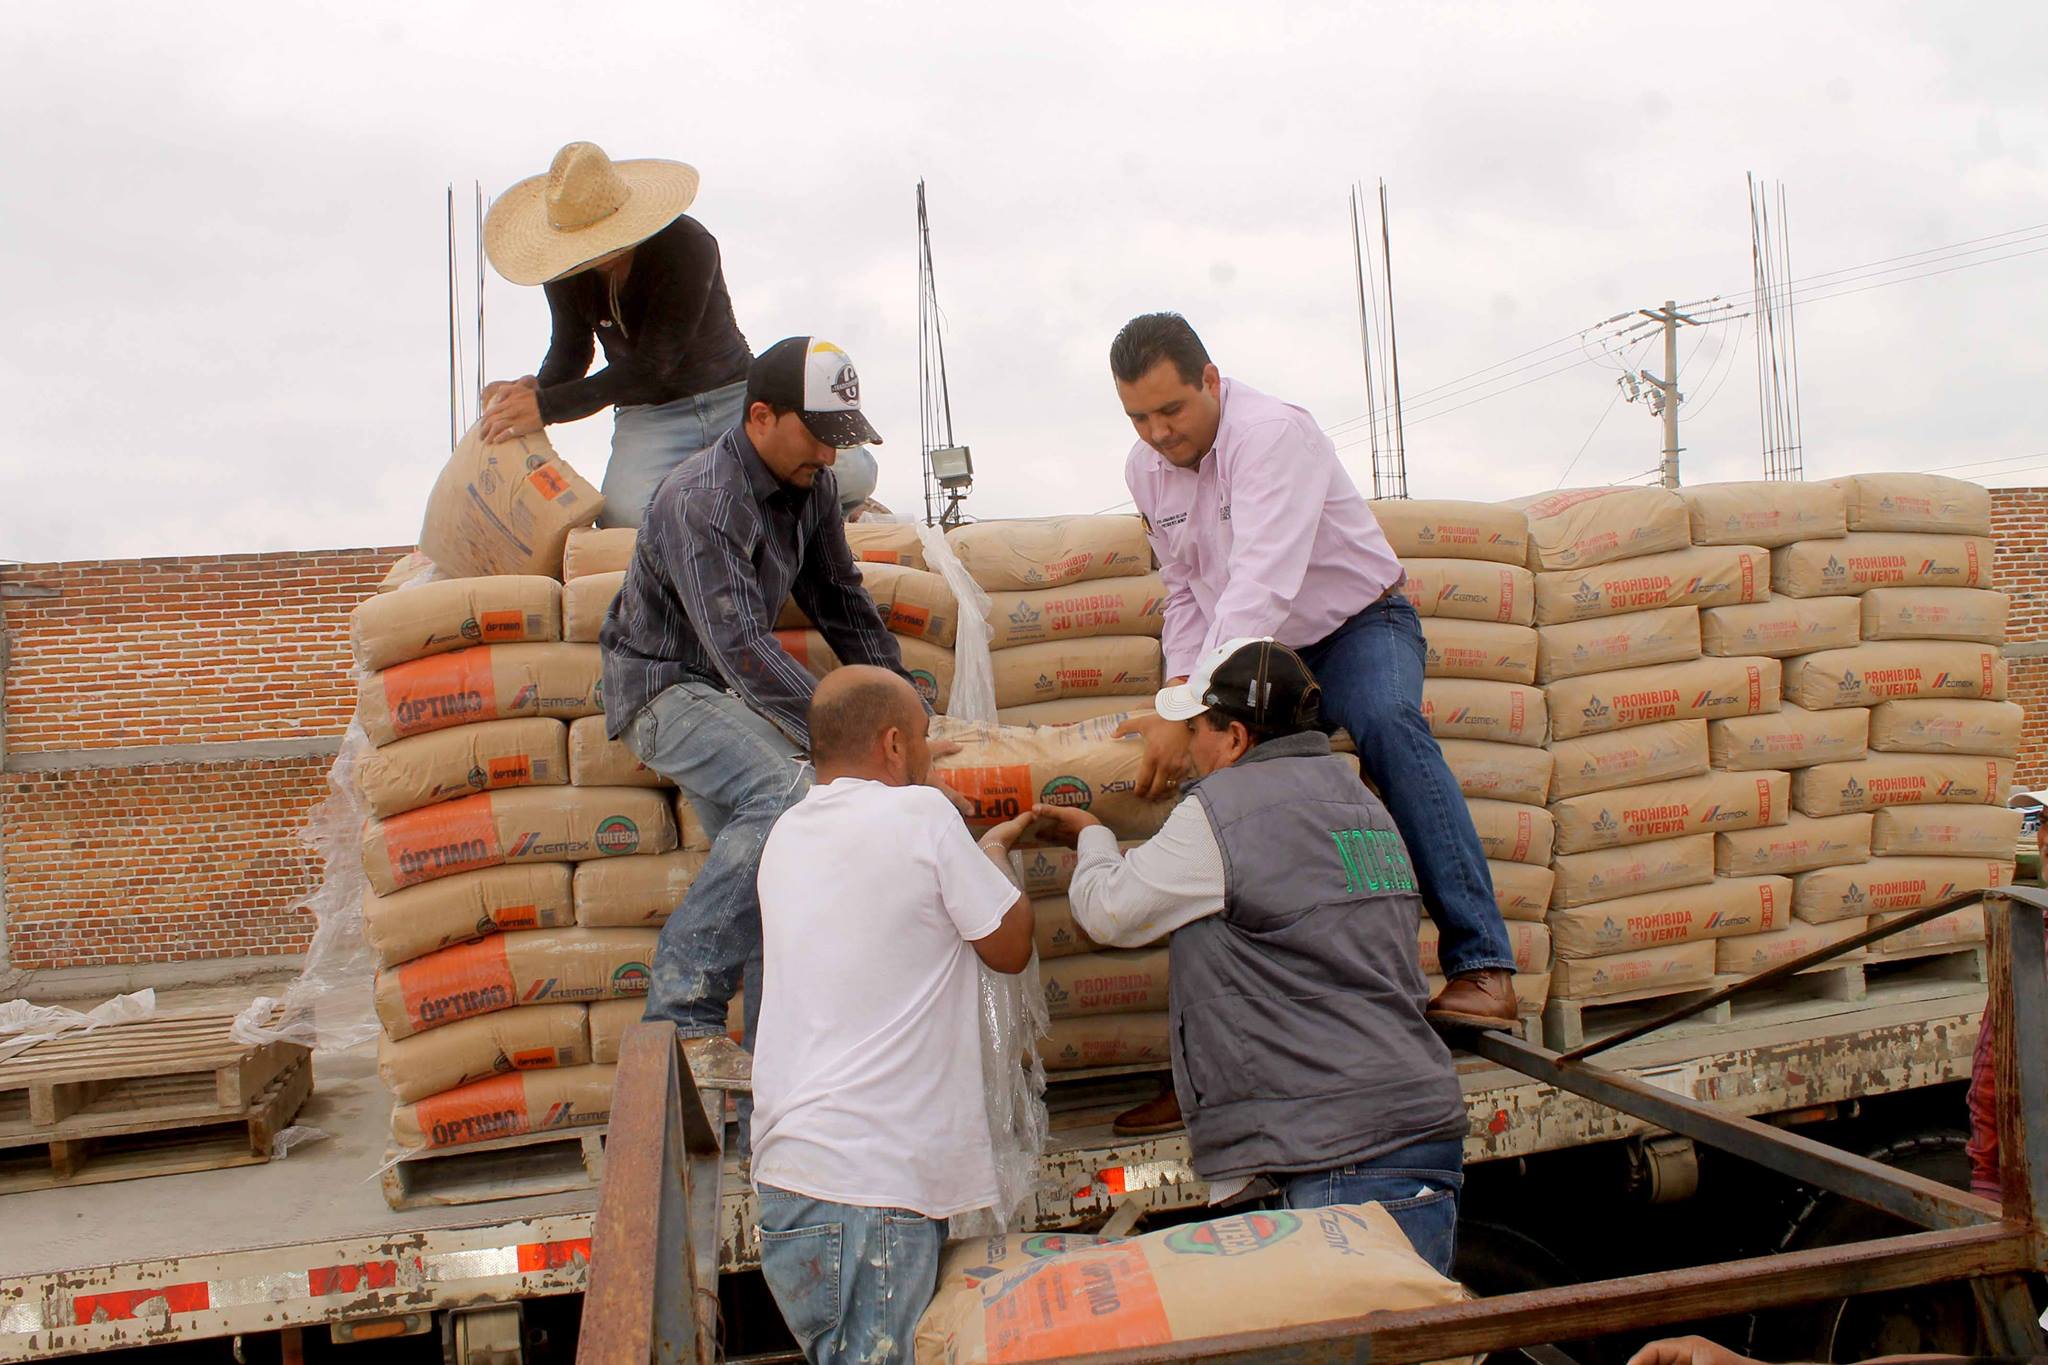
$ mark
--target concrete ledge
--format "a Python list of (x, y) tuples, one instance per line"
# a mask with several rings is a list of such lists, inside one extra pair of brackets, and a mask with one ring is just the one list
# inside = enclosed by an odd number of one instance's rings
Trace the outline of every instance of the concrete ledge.
[(3, 770), (10, 772), (36, 772), (120, 769), (172, 764), (219, 764), (264, 759), (328, 758), (337, 753), (341, 743), (340, 735), (305, 738), (118, 747), (6, 753)]
[(137, 964), (49, 969), (0, 970), (0, 996), (42, 1002), (92, 1002), (148, 987), (162, 990), (198, 986), (248, 986), (251, 997), (282, 986), (298, 974), (303, 964), (303, 954), (270, 956), (248, 956)]
[(2048, 639), (2019, 642), (2009, 642), (2001, 647), (2002, 656), (2009, 659), (2028, 659), (2048, 656)]

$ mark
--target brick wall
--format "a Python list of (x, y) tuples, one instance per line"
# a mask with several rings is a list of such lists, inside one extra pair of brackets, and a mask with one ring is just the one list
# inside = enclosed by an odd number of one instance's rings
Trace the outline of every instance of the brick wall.
[[(1994, 563), (1994, 585), (2012, 597), (2007, 636), (2012, 643), (2048, 642), (2048, 576), (2042, 569), (2048, 558), (2048, 487), (1993, 490), (1993, 529), (1998, 548)], [(2048, 657), (2010, 659), (2010, 698), (2027, 708), (2023, 742), (2015, 780), (2022, 789), (2048, 788)]]

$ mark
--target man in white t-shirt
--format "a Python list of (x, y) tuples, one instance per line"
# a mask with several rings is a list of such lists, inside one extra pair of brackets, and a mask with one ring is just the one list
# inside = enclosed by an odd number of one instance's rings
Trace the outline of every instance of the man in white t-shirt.
[(752, 1173), (760, 1201), (763, 1276), (810, 1362), (909, 1360), (918, 1319), (934, 1294), (946, 1218), (994, 1204), (998, 1192), (983, 1094), (978, 961), (1004, 974), (1022, 971), (1032, 954), (1032, 908), (1008, 876), (1008, 848), (1036, 818), (1029, 811), (976, 842), (945, 795), (929, 786), (928, 716), (913, 687), (888, 670), (852, 665), (826, 676), (809, 703), (808, 723), (817, 782), (777, 823), (765, 843), (758, 879), (764, 942), (763, 997), (753, 1065)]

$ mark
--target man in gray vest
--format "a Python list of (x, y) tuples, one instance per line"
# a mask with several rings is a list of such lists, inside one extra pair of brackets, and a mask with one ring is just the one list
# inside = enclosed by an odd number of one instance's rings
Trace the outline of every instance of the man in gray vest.
[(1269, 1196), (1286, 1208), (1380, 1201), (1431, 1265), (1450, 1274), (1467, 1119), (1449, 1052), (1424, 1017), (1427, 994), (1417, 944), (1422, 905), (1412, 864), (1393, 819), (1319, 729), (1320, 689), (1298, 654), (1269, 640), (1234, 640), (1204, 659), (1187, 681), (1157, 694), (1158, 715), (1187, 724), (1197, 781), (1154, 839), (1122, 856), (1114, 835), (1083, 810), (1040, 805), (1037, 815), (1079, 851), (1069, 897), (1078, 926), (1104, 946), (1139, 946), (1171, 933), (1169, 993), (1174, 1084), (1199, 1175), (1209, 1183), (1214, 1204)]

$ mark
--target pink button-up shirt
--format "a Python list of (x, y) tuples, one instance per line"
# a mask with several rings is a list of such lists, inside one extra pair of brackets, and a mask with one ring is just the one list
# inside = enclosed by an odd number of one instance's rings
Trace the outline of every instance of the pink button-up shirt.
[(1221, 418), (1215, 445), (1194, 470), (1178, 469), (1141, 440), (1127, 457), (1126, 482), (1145, 524), (1167, 588), (1163, 641), (1167, 676), (1186, 676), (1205, 655), (1232, 638), (1270, 636), (1291, 648), (1314, 644), (1403, 580), (1403, 571), (1370, 507), (1336, 457), (1334, 446), (1307, 411), (1228, 379), (1221, 384)]

